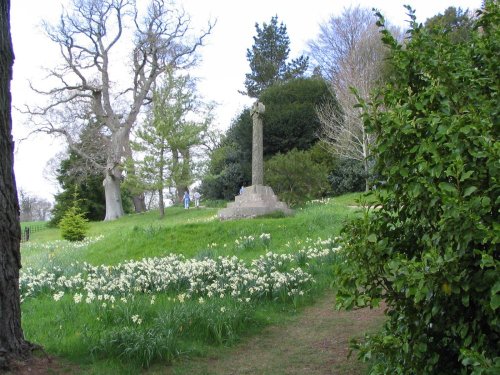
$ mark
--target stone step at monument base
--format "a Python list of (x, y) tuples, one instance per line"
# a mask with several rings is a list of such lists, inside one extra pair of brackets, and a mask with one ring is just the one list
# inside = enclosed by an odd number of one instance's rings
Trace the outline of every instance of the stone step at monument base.
[(270, 186), (252, 185), (244, 188), (243, 193), (235, 197), (235, 201), (228, 204), (227, 208), (220, 210), (218, 215), (221, 220), (256, 217), (277, 211), (281, 211), (286, 214), (290, 214), (293, 212), (284, 202), (280, 202)]

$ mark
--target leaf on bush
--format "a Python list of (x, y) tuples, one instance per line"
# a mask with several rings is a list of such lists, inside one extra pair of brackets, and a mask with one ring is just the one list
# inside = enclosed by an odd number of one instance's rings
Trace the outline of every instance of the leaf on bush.
[(456, 187), (453, 185), (449, 183), (445, 182), (441, 182), (440, 184), (439, 182), (439, 188), (444, 191), (451, 193), (456, 193), (457, 191)]
[(460, 179), (461, 182), (465, 181), (465, 180), (470, 178), (470, 176), (475, 172), (473, 171), (468, 171), (464, 173), (463, 173)]
[(471, 187), (466, 188), (464, 191), (463, 197), (466, 197), (470, 195), (475, 191), (477, 190), (477, 187), (473, 186), (469, 186)]
[(492, 296), (490, 303), (490, 305), (493, 310), (497, 310), (500, 305), (500, 295), (496, 294)]

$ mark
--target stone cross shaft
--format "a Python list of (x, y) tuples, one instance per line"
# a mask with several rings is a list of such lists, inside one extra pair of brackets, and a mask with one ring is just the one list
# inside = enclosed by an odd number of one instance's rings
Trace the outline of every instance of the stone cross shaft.
[(265, 107), (263, 103), (256, 101), (253, 105), (251, 111), (251, 115), (253, 122), (252, 156), (252, 185), (263, 185), (263, 124), (262, 115), (265, 111)]

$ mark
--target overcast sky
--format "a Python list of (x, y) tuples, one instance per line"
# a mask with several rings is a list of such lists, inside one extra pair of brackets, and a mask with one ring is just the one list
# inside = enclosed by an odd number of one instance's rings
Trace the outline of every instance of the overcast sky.
[[(482, 0), (408, 0), (404, 1), (390, 0), (363, 0), (355, 1), (331, 0), (184, 0), (178, 1), (191, 16), (194, 28), (203, 28), (209, 20), (217, 20), (216, 26), (207, 40), (207, 45), (201, 49), (202, 61), (192, 74), (200, 78), (198, 87), (202, 96), (209, 101), (215, 101), (218, 105), (216, 112), (216, 123), (222, 129), (228, 129), (232, 119), (253, 101), (237, 92), (244, 89), (245, 73), (250, 72), (245, 51), (252, 46), (255, 33), (255, 23), (269, 22), (272, 16), (277, 15), (279, 20), (286, 25), (291, 43), (290, 58), (294, 58), (306, 52), (306, 43), (317, 36), (320, 23), (325, 22), (332, 15), (340, 15), (344, 7), (359, 4), (370, 9), (374, 7), (381, 11), (391, 23), (404, 27), (408, 18), (403, 5), (408, 4), (416, 9), (417, 19), (421, 22), (451, 6), (474, 9), (480, 6)], [(28, 80), (39, 82), (45, 75), (43, 67), (52, 67), (58, 62), (58, 50), (41, 31), (41, 19), (56, 22), (61, 13), (62, 4), (71, 0), (12, 0), (11, 5), (11, 29), (15, 53), (14, 76), (12, 83), (13, 106), (20, 108), (25, 104), (38, 100), (29, 89)], [(61, 140), (39, 135), (24, 140), (30, 129), (24, 116), (13, 110), (13, 127), (17, 148), (15, 156), (15, 171), (18, 188), (53, 201), (52, 195), (57, 191), (57, 186), (45, 178), (43, 172), (49, 159), (65, 147)], [(141, 3), (147, 0), (136, 0)]]

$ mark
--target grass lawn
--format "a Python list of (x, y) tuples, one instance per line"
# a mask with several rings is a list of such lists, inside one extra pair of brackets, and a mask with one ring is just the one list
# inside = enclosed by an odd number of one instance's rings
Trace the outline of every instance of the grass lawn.
[(274, 217), (219, 222), (216, 217), (217, 209), (209, 208), (185, 210), (179, 207), (168, 208), (164, 219), (159, 219), (157, 212), (129, 215), (113, 222), (92, 223), (87, 241), (77, 245), (61, 241), (58, 229), (48, 229), (37, 233), (30, 242), (22, 245), (22, 278), (21, 282), (23, 327), (27, 339), (40, 344), (50, 353), (75, 366), (83, 373), (137, 373), (142, 368), (156, 368), (171, 364), (168, 371), (181, 371), (180, 363), (186, 363), (186, 358), (204, 357), (213, 353), (224, 353), (245, 337), (253, 336), (267, 327), (297, 319), (297, 314), (322, 295), (334, 282), (331, 269), (339, 256), (335, 237), (345, 222), (357, 212), (352, 208), (358, 195), (350, 195), (309, 204), (288, 217)]

